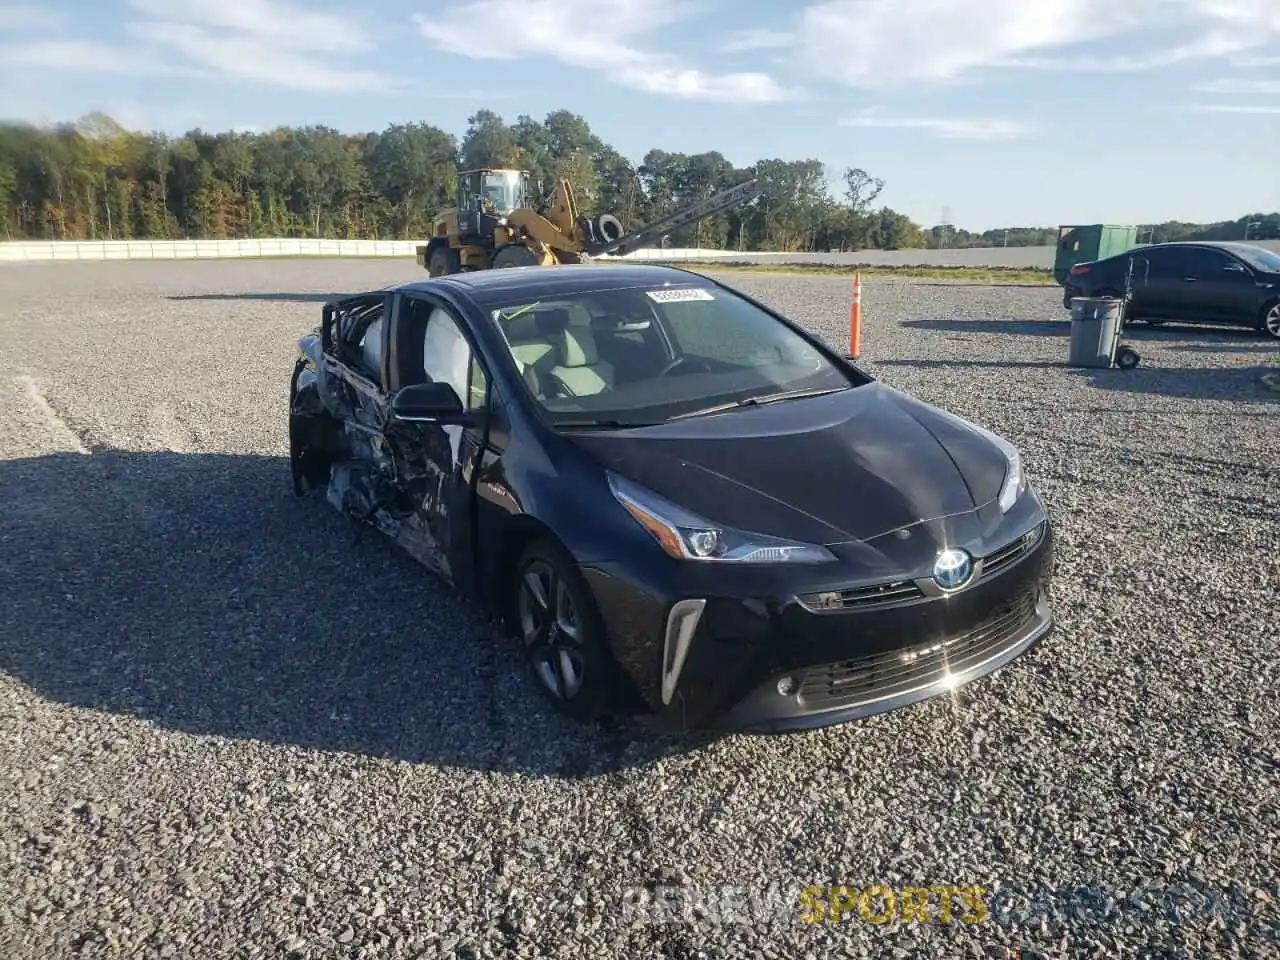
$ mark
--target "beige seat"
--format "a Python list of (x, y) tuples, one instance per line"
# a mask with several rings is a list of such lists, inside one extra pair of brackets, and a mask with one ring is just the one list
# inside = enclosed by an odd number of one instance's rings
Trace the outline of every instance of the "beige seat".
[(569, 322), (569, 314), (565, 309), (551, 308), (527, 314), (512, 323), (506, 332), (510, 345), (511, 352), (524, 379), (535, 396), (542, 396), (546, 386), (544, 376), (559, 360), (557, 345), (563, 330)]
[(551, 355), (555, 349), (553, 343), (546, 341), (530, 341), (511, 344), (511, 351), (522, 372), (527, 368), (546, 367), (551, 361)]
[(614, 381), (614, 370), (611, 364), (600, 359), (596, 342), (591, 330), (583, 326), (565, 326), (559, 338), (558, 362), (547, 371), (574, 396), (590, 396), (612, 388)]

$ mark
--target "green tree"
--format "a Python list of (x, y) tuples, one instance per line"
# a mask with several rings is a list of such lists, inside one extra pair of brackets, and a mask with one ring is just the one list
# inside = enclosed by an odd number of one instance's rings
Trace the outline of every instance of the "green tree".
[(370, 186), (375, 195), (386, 199), (392, 210), (392, 233), (403, 240), (428, 233), (431, 220), (440, 209), (453, 201), (456, 188), (456, 165), (457, 143), (454, 137), (440, 129), (423, 123), (391, 125), (380, 134), (373, 135), (367, 143), (364, 160), (369, 173)]
[[(519, 167), (530, 171), (541, 201), (559, 176), (572, 181), (584, 213), (614, 212), (630, 230), (754, 176), (763, 190), (760, 198), (704, 219), (665, 238), (667, 245), (787, 250), (905, 248), (938, 243), (941, 228), (922, 229), (902, 214), (877, 203), (885, 181), (858, 167), (845, 168), (834, 186), (828, 183), (820, 161), (768, 158), (740, 169), (715, 150), (691, 155), (652, 148), (635, 164), (593, 132), (586, 118), (565, 109), (550, 112), (540, 121), (522, 114), (510, 126), (495, 112), (481, 109), (471, 116), (462, 138), (423, 121), (391, 125), (381, 132), (349, 135), (321, 126), (285, 127), (257, 134), (192, 130), (177, 138), (125, 130), (106, 114), (92, 113), (76, 122), (43, 127), (0, 123), (0, 229), (4, 237), (57, 239), (281, 236), (403, 238), (425, 237), (436, 212), (453, 201), (459, 165)], [(1258, 213), (1207, 225), (1174, 221), (1142, 227), (1141, 240), (1232, 239), (1280, 238), (1280, 213)], [(1013, 226), (979, 232), (947, 227), (949, 246), (1024, 246), (1056, 243), (1057, 227)]]
[(519, 166), (520, 153), (513, 133), (500, 116), (489, 110), (483, 108), (468, 119), (468, 128), (462, 140), (460, 149), (462, 166), (466, 169), (489, 167), (504, 168)]

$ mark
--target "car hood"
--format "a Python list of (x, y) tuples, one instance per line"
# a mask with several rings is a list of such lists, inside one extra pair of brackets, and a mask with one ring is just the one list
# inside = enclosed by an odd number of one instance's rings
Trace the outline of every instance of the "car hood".
[(972, 511), (997, 498), (1007, 469), (1004, 455), (988, 438), (960, 419), (884, 385), (877, 382), (831, 395), (786, 401), (632, 430), (571, 434), (570, 439), (606, 467), (715, 522), (750, 531), (832, 545), (867, 540), (916, 523)]

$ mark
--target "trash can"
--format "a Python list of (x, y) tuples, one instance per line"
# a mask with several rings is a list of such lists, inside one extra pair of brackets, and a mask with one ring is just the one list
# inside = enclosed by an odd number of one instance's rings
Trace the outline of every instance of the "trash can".
[(1069, 359), (1069, 366), (1093, 368), (1111, 368), (1115, 362), (1123, 307), (1123, 301), (1116, 299), (1084, 298), (1071, 298), (1071, 325)]

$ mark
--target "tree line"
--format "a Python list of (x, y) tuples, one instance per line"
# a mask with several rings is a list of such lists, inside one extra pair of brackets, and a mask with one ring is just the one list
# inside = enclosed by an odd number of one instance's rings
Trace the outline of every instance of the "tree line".
[[(425, 122), (394, 124), (379, 132), (351, 135), (324, 126), (282, 127), (263, 133), (191, 131), (179, 137), (128, 130), (102, 112), (51, 127), (0, 124), (0, 229), (4, 238), (61, 240), (292, 237), (359, 239), (417, 239), (429, 234), (434, 214), (455, 202), (457, 171), (486, 165), (527, 169), (544, 197), (560, 177), (572, 181), (583, 213), (613, 212), (632, 228), (754, 176), (763, 190), (758, 200), (676, 231), (664, 241), (674, 247), (801, 251), (1053, 244), (1057, 229), (1018, 227), (974, 233), (942, 225), (926, 228), (877, 201), (885, 181), (857, 167), (844, 170), (835, 196), (821, 160), (762, 159), (748, 168), (738, 168), (717, 151), (686, 155), (653, 148), (635, 165), (596, 135), (583, 117), (561, 109), (539, 121), (523, 114), (511, 124), (490, 110), (471, 115), (462, 138)], [(1280, 214), (1243, 218), (1234, 239), (1249, 221), (1252, 237), (1280, 236)], [(1184, 239), (1175, 231), (1231, 230), (1232, 225), (1165, 224), (1154, 228), (1160, 239)]]

